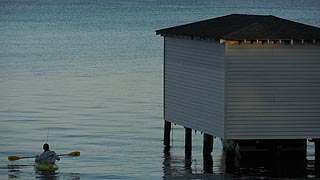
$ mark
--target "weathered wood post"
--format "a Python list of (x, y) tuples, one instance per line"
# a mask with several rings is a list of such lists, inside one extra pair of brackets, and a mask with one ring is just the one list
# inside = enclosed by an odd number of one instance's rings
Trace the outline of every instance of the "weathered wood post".
[(210, 154), (213, 150), (213, 137), (211, 135), (204, 133), (203, 140), (203, 156), (209, 156)]
[(185, 131), (185, 156), (187, 157), (191, 157), (192, 153), (192, 130), (191, 128), (187, 128), (186, 126)]
[(171, 122), (165, 120), (164, 123), (164, 142), (165, 150), (169, 150), (170, 148), (170, 138), (171, 126)]
[(315, 176), (316, 178), (320, 178), (320, 139), (313, 139), (313, 140), (315, 147), (315, 153), (314, 151), (315, 155), (314, 155), (315, 157)]
[(226, 160), (225, 158), (226, 168), (226, 172), (228, 173), (232, 173), (234, 172), (235, 164), (235, 141), (233, 140), (224, 140), (223, 143), (223, 151), (224, 149)]
[(211, 154), (207, 155), (209, 156), (203, 156), (203, 165), (204, 173), (212, 174), (213, 172), (213, 159)]
[(208, 134), (204, 133), (203, 138), (203, 164), (204, 172), (207, 173), (213, 173), (213, 161), (211, 153), (213, 150), (213, 136), (212, 136)]

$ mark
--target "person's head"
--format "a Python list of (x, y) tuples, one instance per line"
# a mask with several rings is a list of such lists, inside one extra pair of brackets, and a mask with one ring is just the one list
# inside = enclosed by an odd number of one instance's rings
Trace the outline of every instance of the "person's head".
[(43, 150), (46, 151), (48, 151), (49, 150), (49, 146), (46, 142), (43, 146)]

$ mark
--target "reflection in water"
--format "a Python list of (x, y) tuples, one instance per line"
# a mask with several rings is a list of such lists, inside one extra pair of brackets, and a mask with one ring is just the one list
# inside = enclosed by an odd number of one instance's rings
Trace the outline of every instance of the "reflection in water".
[(214, 174), (213, 167), (213, 158), (211, 154), (206, 156), (203, 156), (203, 164), (198, 164), (196, 159), (192, 159), (192, 156), (172, 156), (169, 150), (164, 149), (163, 168), (164, 175), (163, 179), (213, 179), (211, 178), (219, 179), (223, 179), (223, 178), (221, 174), (222, 173)]
[(36, 170), (36, 175), (34, 176), (38, 179), (43, 180), (56, 180), (68, 178), (66, 179), (70, 180), (80, 180), (80, 178), (79, 174), (64, 174), (57, 171), (40, 171)]
[(47, 179), (54, 180), (59, 180), (59, 173), (58, 173), (54, 171), (36, 171), (36, 178), (42, 180), (49, 180)]
[(8, 170), (8, 179), (24, 179), (27, 177), (34, 178), (42, 180), (57, 180), (61, 179), (76, 180), (80, 180), (80, 177), (78, 173), (62, 173), (58, 171), (39, 171), (29, 167), (33, 167), (33, 165), (9, 165), (5, 167), (2, 168)]
[(169, 150), (165, 149), (164, 152), (163, 170), (164, 172), (164, 179), (167, 179), (173, 177), (179, 177), (183, 176), (183, 174), (187, 173), (187, 174), (191, 172), (187, 170), (190, 170), (191, 163), (190, 161), (190, 166), (186, 165), (188, 166), (185, 165), (182, 167), (178, 165), (183, 163), (179, 162), (181, 163), (177, 163), (177, 161), (181, 161), (179, 159), (175, 159), (171, 156), (171, 152)]
[(20, 175), (23, 171), (21, 169), (29, 165), (13, 165), (11, 164), (6, 167), (8, 170), (8, 179), (16, 179), (20, 178)]
[[(306, 169), (307, 165), (306, 156), (306, 148), (307, 148), (305, 140), (267, 140), (253, 141), (249, 140), (245, 141), (239, 141), (240, 145), (240, 152), (239, 157), (235, 154), (234, 160), (234, 164), (233, 169), (228, 171), (242, 176), (247, 175), (253, 174), (257, 176), (261, 176), (279, 178), (302, 178), (307, 177)], [(239, 171), (233, 171), (237, 169)]]
[[(311, 157), (306, 157), (306, 151), (301, 148), (293, 148), (269, 144), (262, 147), (258, 146), (258, 149), (242, 148), (238, 153), (228, 154), (225, 150), (220, 154), (217, 152), (203, 156), (201, 160), (198, 156), (180, 156), (174, 155), (168, 150), (164, 149), (163, 167), (164, 179), (215, 179), (219, 180), (224, 179), (243, 179), (244, 177), (247, 179), (258, 179), (280, 178), (285, 179), (296, 178), (300, 179), (309, 178), (314, 178), (314, 161)], [(231, 165), (228, 161), (232, 161)], [(227, 155), (232, 156), (228, 158)], [(202, 160), (204, 162), (199, 163)]]
[(257, 176), (262, 176), (278, 178), (279, 177), (285, 178), (296, 177), (306, 177), (306, 167), (305, 156), (301, 155), (302, 154), (298, 152), (294, 152), (264, 151), (258, 152), (242, 152), (238, 171), (233, 171), (239, 175), (248, 175), (253, 174)]
[(192, 159), (191, 156), (185, 156), (184, 167), (185, 167), (185, 171), (189, 173), (192, 173), (192, 168), (191, 167), (192, 163)]

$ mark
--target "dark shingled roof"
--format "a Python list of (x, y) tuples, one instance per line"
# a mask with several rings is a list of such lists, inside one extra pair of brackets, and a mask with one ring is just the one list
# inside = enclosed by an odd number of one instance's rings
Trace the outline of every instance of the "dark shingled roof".
[(219, 39), (232, 40), (287, 40), (291, 39), (296, 40), (320, 40), (320, 28), (292, 21), (269, 15), (257, 15), (235, 14), (224, 16), (206, 20), (188, 24), (157, 30), (156, 33), (165, 36), (169, 36), (173, 35), (194, 37)]

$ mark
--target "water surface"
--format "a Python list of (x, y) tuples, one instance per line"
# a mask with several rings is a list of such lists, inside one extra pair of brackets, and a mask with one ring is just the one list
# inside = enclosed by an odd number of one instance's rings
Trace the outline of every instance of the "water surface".
[[(245, 0), (215, 1), (206, 0), (200, 1), (183, 0), (179, 1), (167, 0), (89, 0), (56, 0), (0, 0), (0, 179), (118, 179), (186, 179), (190, 178), (205, 179), (223, 179), (231, 176), (224, 174), (223, 156), (219, 139), (215, 140), (212, 172), (208, 173), (204, 171), (202, 153), (202, 135), (198, 131), (193, 138), (193, 155), (190, 161), (184, 158), (184, 130), (178, 126), (174, 126), (173, 135), (173, 147), (169, 154), (164, 154), (162, 143), (163, 121), (163, 38), (155, 35), (155, 30), (176, 25), (234, 13), (269, 14), (320, 27), (320, 2), (316, 0), (304, 1), (300, 0), (268, 1)], [(33, 159), (26, 159), (8, 163), (6, 158), (10, 155), (28, 156), (40, 153), (42, 144), (48, 140), (52, 148), (59, 154), (74, 151), (81, 151), (81, 156), (76, 158), (64, 157), (58, 164), (61, 170), (50, 174), (36, 172), (33, 167)]]

